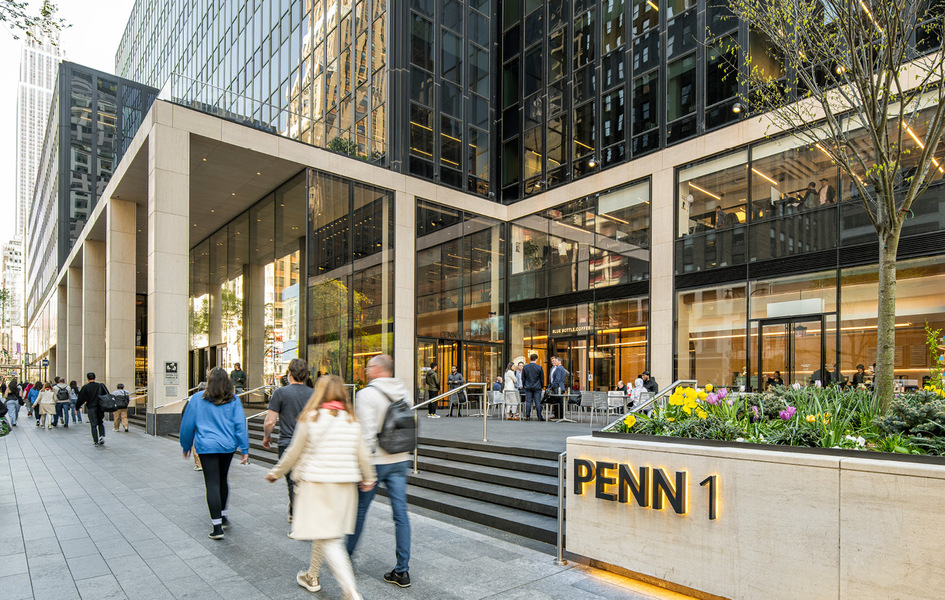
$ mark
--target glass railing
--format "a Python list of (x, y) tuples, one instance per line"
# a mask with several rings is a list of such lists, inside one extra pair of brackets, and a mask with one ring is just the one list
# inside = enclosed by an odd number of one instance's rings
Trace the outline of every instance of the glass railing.
[(261, 101), (178, 74), (173, 72), (157, 98), (262, 131), (363, 160), (379, 166), (388, 167), (388, 157), (384, 137), (370, 136), (354, 127), (344, 128), (322, 121), (314, 121), (310, 115)]

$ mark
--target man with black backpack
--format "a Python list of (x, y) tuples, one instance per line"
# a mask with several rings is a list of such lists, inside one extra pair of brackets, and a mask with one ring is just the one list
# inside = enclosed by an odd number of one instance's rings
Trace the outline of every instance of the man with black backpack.
[(56, 402), (56, 411), (53, 420), (53, 427), (57, 427), (60, 419), (62, 419), (64, 428), (68, 428), (69, 424), (69, 418), (68, 413), (70, 405), (71, 396), (69, 388), (60, 377), (55, 377), (55, 384), (52, 389)]
[(100, 410), (99, 401), (99, 396), (109, 393), (106, 387), (102, 384), (95, 381), (95, 373), (89, 372), (87, 375), (87, 383), (82, 387), (77, 395), (76, 408), (78, 411), (84, 404), (86, 407), (88, 421), (90, 425), (93, 439), (93, 446), (104, 446), (105, 442), (104, 412)]
[(384, 575), (384, 580), (403, 588), (410, 586), (409, 567), (411, 529), (408, 516), (406, 490), (408, 473), (410, 466), (410, 453), (414, 446), (415, 423), (411, 408), (413, 401), (401, 380), (393, 378), (393, 362), (391, 356), (382, 354), (374, 357), (367, 363), (366, 372), (369, 384), (356, 394), (356, 411), (368, 449), (373, 453), (372, 460), (377, 472), (377, 485), (370, 489), (359, 491), (359, 502), (355, 532), (347, 537), (347, 549), (350, 556), (354, 553), (363, 528), (367, 512), (379, 485), (385, 485), (392, 510), (395, 527), (396, 551), (396, 567)]

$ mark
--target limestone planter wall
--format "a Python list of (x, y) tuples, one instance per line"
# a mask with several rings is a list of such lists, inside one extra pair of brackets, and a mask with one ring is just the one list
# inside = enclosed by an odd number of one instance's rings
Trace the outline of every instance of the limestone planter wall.
[[(847, 456), (851, 453), (801, 453), (745, 447), (726, 447), (614, 437), (569, 437), (567, 447), (567, 504), (566, 547), (569, 552), (724, 598), (753, 600), (942, 598), (945, 591), (945, 558), (941, 540), (945, 527), (945, 465), (933, 461), (915, 462)], [(647, 506), (642, 508), (627, 485), (625, 502), (597, 498), (597, 478), (583, 485), (583, 495), (575, 494), (576, 459), (629, 465), (638, 478), (640, 467), (650, 467)], [(677, 472), (687, 474), (688, 505), (684, 514), (677, 514), (665, 492), (658, 490), (664, 508), (655, 511), (652, 485), (654, 469), (662, 469), (669, 483), (675, 484)], [(710, 520), (708, 487), (699, 484), (711, 475), (717, 475), (717, 519)], [(618, 494), (618, 483), (602, 487), (602, 494)], [(603, 470), (600, 475), (617, 478), (617, 470)]]

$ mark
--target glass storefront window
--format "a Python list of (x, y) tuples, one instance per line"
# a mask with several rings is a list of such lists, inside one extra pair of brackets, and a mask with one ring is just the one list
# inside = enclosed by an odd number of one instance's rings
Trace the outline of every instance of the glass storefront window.
[(734, 284), (728, 286), (690, 291), (677, 292), (677, 316), (676, 371), (678, 379), (697, 379), (702, 386), (707, 382), (719, 385), (739, 387), (748, 385), (746, 335), (747, 309), (746, 284)]
[(595, 307), (595, 334), (592, 370), (596, 387), (615, 389), (620, 381), (631, 387), (636, 378), (647, 368), (647, 346), (648, 300), (631, 298), (597, 303)]
[(532, 352), (539, 355), (539, 364), (546, 364), (548, 341), (548, 310), (540, 310), (512, 315), (509, 320), (510, 357), (508, 362), (529, 362), (528, 357)]
[[(928, 375), (930, 364), (926, 345), (924, 328), (927, 324), (933, 329), (945, 329), (945, 297), (941, 294), (945, 287), (945, 264), (941, 257), (899, 261), (897, 268), (896, 305), (895, 377), (906, 385), (922, 385), (922, 378)], [(840, 371), (845, 377), (852, 378), (858, 364), (863, 364), (868, 372), (876, 360), (876, 336), (878, 300), (877, 266), (871, 266), (843, 269), (841, 275)]]
[(836, 270), (818, 273), (770, 280), (753, 281), (750, 285), (750, 310), (752, 319), (778, 318), (836, 312)]

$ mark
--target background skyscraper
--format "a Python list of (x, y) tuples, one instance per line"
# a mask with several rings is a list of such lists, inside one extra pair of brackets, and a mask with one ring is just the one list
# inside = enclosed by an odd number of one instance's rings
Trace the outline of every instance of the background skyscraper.
[(20, 61), (17, 106), (17, 128), (16, 225), (15, 234), (22, 239), (25, 229), (29, 203), (32, 199), (36, 178), (36, 171), (42, 150), (49, 109), (59, 63), (65, 56), (58, 46), (58, 39), (41, 39), (26, 38), (23, 42)]

